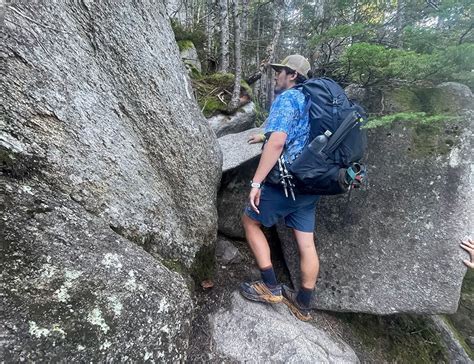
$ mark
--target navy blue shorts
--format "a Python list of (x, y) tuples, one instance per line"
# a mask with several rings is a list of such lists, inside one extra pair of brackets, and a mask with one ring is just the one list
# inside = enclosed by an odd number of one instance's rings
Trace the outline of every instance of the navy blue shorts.
[(261, 214), (258, 214), (252, 210), (249, 204), (245, 207), (244, 213), (251, 218), (259, 222), (266, 227), (270, 227), (276, 224), (279, 219), (284, 218), (286, 226), (304, 232), (314, 232), (315, 226), (315, 219), (316, 205), (320, 198), (318, 195), (311, 195), (297, 194), (294, 202), (290, 194), (288, 198), (284, 194), (283, 186), (275, 185), (263, 185), (261, 193), (259, 206), (257, 206)]

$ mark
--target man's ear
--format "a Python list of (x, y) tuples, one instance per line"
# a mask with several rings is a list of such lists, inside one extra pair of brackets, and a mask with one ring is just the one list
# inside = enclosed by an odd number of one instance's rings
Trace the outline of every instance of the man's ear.
[(289, 74), (290, 78), (290, 81), (295, 81), (298, 76), (298, 73), (296, 72)]

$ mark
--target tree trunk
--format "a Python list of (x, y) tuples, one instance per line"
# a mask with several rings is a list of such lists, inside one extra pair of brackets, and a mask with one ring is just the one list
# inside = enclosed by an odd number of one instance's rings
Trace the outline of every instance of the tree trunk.
[(228, 9), (227, 0), (219, 0), (219, 4), (220, 38), (220, 53), (219, 72), (228, 72), (229, 66), (229, 30)]
[(240, 101), (241, 80), (242, 68), (241, 41), (241, 32), (240, 9), (240, 4), (239, 0), (232, 0), (232, 10), (234, 21), (234, 38), (235, 72), (235, 79), (232, 97), (231, 101), (228, 107), (228, 111), (232, 113), (239, 107)]
[(203, 63), (205, 66), (205, 71), (208, 72), (210, 67), (211, 60), (214, 59), (213, 48), (214, 23), (214, 4), (213, 0), (207, 0), (207, 12), (208, 14), (206, 18), (206, 33), (207, 37), (206, 44), (206, 58)]
[(269, 64), (275, 62), (275, 52), (277, 44), (279, 40), (283, 15), (285, 14), (284, 1), (277, 1), (275, 4), (275, 21), (273, 31), (274, 36), (272, 41), (267, 50), (267, 60), (265, 65), (266, 69), (266, 108), (269, 109), (274, 97), (274, 90), (273, 71)]
[(396, 25), (395, 44), (398, 48), (402, 48), (402, 33), (405, 26), (405, 7), (406, 5), (404, 0), (398, 0), (397, 3), (397, 18)]

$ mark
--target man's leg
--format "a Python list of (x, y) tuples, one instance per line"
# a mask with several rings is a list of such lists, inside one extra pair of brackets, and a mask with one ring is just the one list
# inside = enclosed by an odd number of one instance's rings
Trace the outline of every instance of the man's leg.
[(314, 289), (319, 271), (319, 259), (316, 250), (314, 242), (314, 232), (304, 232), (294, 229), (294, 233), (297, 241), (299, 251), (300, 259), (301, 281), (301, 287), (308, 290), (314, 290)]
[(310, 232), (304, 232), (293, 229), (297, 241), (300, 258), (301, 282), (301, 287), (297, 292), (292, 290), (285, 286), (283, 288), (283, 294), (286, 299), (285, 303), (286, 303), (294, 315), (301, 320), (306, 321), (311, 320), (310, 309), (310, 304), (319, 271), (319, 261), (314, 243), (314, 233)]
[(281, 293), (281, 288), (277, 281), (272, 265), (271, 260), (270, 249), (266, 238), (261, 229), (261, 224), (257, 221), (251, 218), (244, 213), (242, 220), (248, 243), (257, 262), (257, 264), (260, 270), (262, 281), (250, 283), (246, 282), (242, 284), (240, 290), (244, 297), (253, 300), (272, 303), (281, 302), (282, 298)]
[(244, 213), (242, 219), (242, 223), (244, 228), (247, 241), (257, 262), (258, 268), (263, 269), (272, 266), (271, 260), (270, 249), (266, 238), (261, 228), (261, 224), (257, 221), (252, 219)]

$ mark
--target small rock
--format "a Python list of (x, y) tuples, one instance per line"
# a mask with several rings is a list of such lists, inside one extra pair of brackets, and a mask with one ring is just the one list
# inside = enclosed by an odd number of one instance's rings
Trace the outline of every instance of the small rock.
[(241, 261), (242, 257), (239, 251), (230, 241), (222, 237), (218, 239), (216, 246), (216, 257), (219, 262), (223, 264), (236, 263)]

